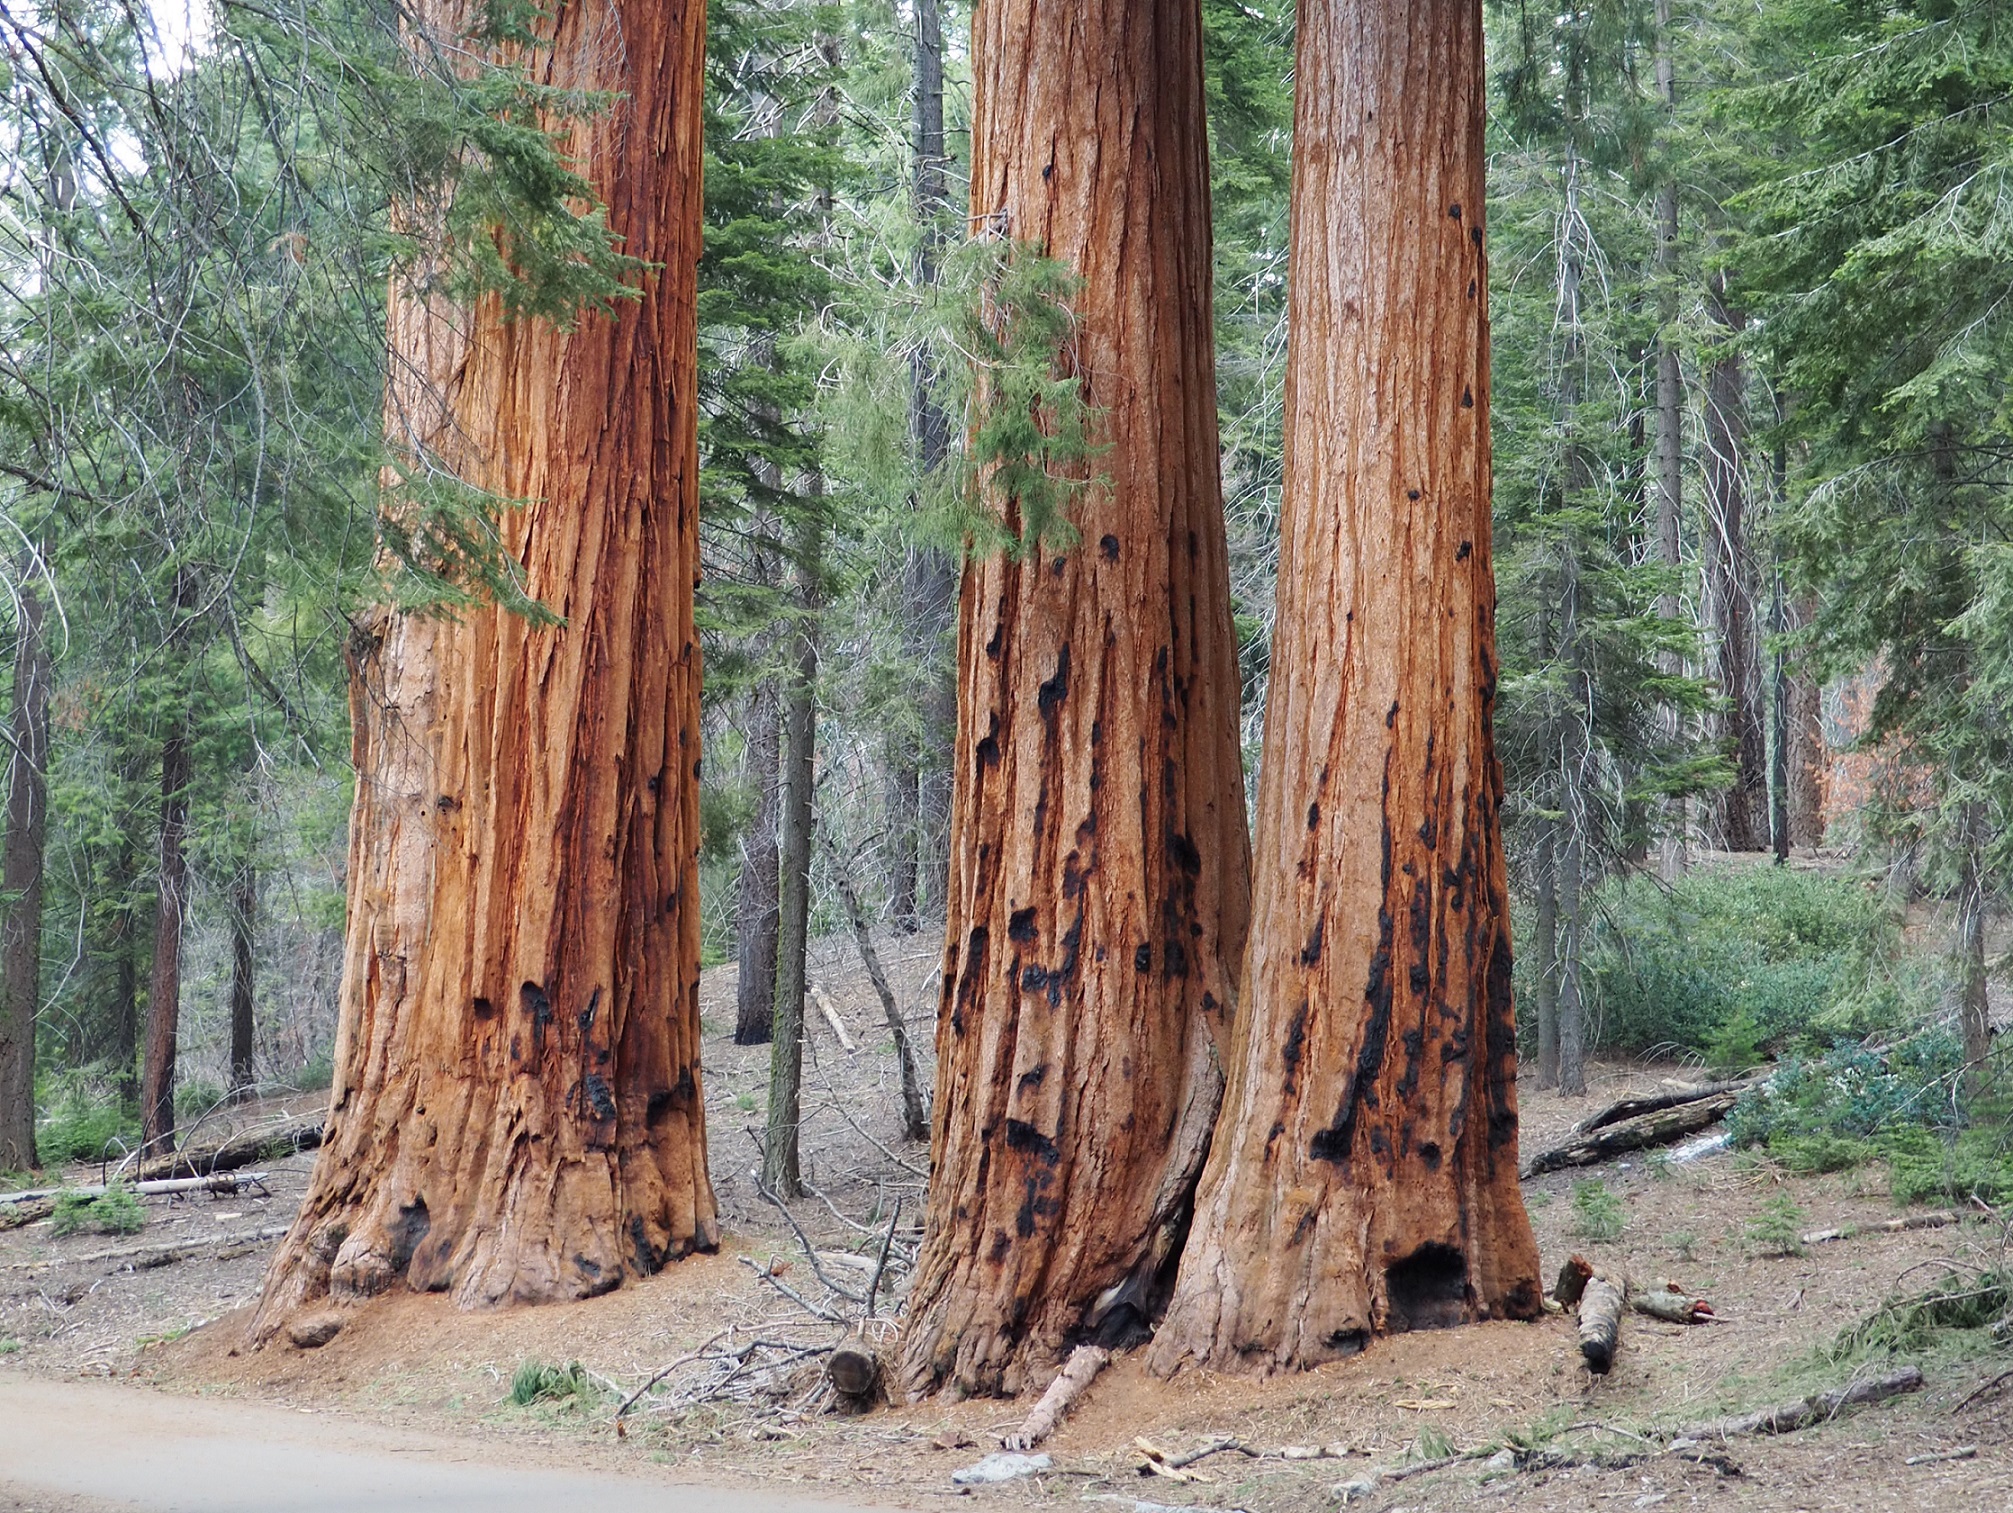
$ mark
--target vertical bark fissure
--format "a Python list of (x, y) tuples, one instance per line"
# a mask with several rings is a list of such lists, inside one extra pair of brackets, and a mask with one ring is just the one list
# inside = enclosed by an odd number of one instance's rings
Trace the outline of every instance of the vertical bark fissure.
[(1517, 1185), (1514, 1013), (1493, 709), (1496, 675), (1490, 546), (1482, 28), (1479, 0), (1320, 0), (1299, 10), (1285, 461), (1279, 584), (1257, 817), (1251, 942), (1228, 1060), (1228, 1084), (1178, 1279), (1149, 1364), (1265, 1372), (1300, 1368), (1359, 1350), (1372, 1333), (1539, 1312), (1536, 1248)]
[(959, 601), (959, 696), (950, 874), (927, 1231), (906, 1328), (904, 1377), (910, 1391), (1010, 1392), (1046, 1375), (1073, 1342), (1134, 1340), (1160, 1310), (1221, 1088), (1213, 1037), (1230, 1010), (1248, 914), (1248, 851), (1238, 738), (1239, 689), (1217, 454), (1207, 157), (1199, 7), (1191, 0), (1099, 0), (1061, 9), (1024, 0), (983, 0), (974, 13), (973, 221), (1043, 250), (1081, 275), (1070, 358), (1093, 416), (1097, 475), (1070, 504), (1077, 542), (970, 562)]

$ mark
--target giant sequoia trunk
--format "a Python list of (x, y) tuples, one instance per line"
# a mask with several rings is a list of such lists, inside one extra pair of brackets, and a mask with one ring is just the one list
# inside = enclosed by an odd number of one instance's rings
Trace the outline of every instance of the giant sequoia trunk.
[(982, 0), (974, 19), (973, 214), (1080, 271), (1074, 358), (1105, 449), (1071, 512), (1081, 541), (971, 563), (958, 604), (960, 688), (950, 885), (927, 1234), (910, 1303), (904, 1376), (910, 1391), (1012, 1392), (1046, 1374), (1072, 1340), (1133, 1337), (1159, 1308), (1221, 1089), (1213, 1041), (1229, 1011), (1248, 914), (1248, 847), (1238, 745), (1239, 692), (1217, 457), (1208, 193), (1199, 9), (1194, 0), (1092, 0), (1070, 7)]
[[(584, 317), (574, 333), (504, 317), (494, 297), (458, 309), (422, 278), (395, 284), (391, 307), (393, 443), (493, 493), (527, 502), (499, 522), (532, 592), (566, 619), (550, 628), (492, 607), (453, 620), (379, 610), (352, 641), (352, 707), (357, 794), (351, 833), (348, 936), (328, 1133), (306, 1200), (271, 1269), (253, 1332), (267, 1339), (293, 1307), (323, 1294), (357, 1300), (398, 1284), (448, 1292), (463, 1306), (596, 1295), (718, 1239), (707, 1168), (699, 1065), (697, 819), (700, 664), (692, 617), (697, 548), (694, 274), (700, 223), (702, 0), (586, 0), (559, 9), (541, 73), (555, 85), (612, 93), (608, 112), (570, 127), (569, 153), (598, 187), (625, 251), (651, 263), (638, 301)], [(429, 0), (421, 19), (453, 36), (471, 21), (448, 0)]]
[(1150, 1359), (1163, 1374), (1187, 1363), (1258, 1372), (1298, 1368), (1357, 1351), (1373, 1333), (1539, 1313), (1538, 1258), (1518, 1187), (1515, 1034), (1497, 757), (1490, 722), (1496, 682), (1490, 508), (1480, 0), (1316, 0), (1299, 11), (1285, 470), (1277, 610), (1257, 817), (1251, 945), (1227, 1068), (1228, 1086), (1174, 1295)]
[(18, 637), (15, 658), (4, 860), (0, 860), (0, 885), (5, 888), (4, 917), (0, 917), (0, 1170), (24, 1171), (37, 1166), (34, 1099), (35, 1027), (40, 995), (40, 950), (47, 815), (47, 765), (52, 671), (43, 628), (44, 609), (41, 591), (30, 579), (38, 560), (30, 553), (19, 599)]

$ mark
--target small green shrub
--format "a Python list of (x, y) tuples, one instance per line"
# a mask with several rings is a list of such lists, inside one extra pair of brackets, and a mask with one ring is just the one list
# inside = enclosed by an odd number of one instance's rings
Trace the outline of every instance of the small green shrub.
[(1801, 1236), (1805, 1213), (1788, 1194), (1778, 1194), (1763, 1204), (1761, 1212), (1747, 1220), (1744, 1229), (1744, 1239), (1751, 1253), (1760, 1256), (1778, 1256), (1799, 1255), (1804, 1252)]
[(1573, 1232), (1578, 1239), (1590, 1242), (1605, 1243), (1618, 1239), (1624, 1231), (1626, 1222), (1624, 1209), (1618, 1197), (1607, 1188), (1604, 1182), (1597, 1180), (1575, 1184), (1573, 1198), (1574, 1219)]
[(131, 1148), (139, 1143), (139, 1123), (121, 1104), (115, 1092), (93, 1071), (87, 1070), (45, 1079), (38, 1093), (39, 1114), (36, 1136), (40, 1158), (48, 1162), (74, 1162), (96, 1160), (108, 1149)]
[(147, 1221), (146, 1209), (124, 1184), (114, 1184), (101, 1195), (72, 1191), (59, 1194), (55, 1200), (51, 1221), (53, 1234), (64, 1236), (83, 1230), (105, 1234), (134, 1234), (144, 1228)]
[(561, 1402), (590, 1407), (601, 1395), (583, 1365), (576, 1361), (563, 1367), (545, 1364), (534, 1359), (523, 1362), (514, 1374), (509, 1399), (514, 1406), (527, 1407), (540, 1402)]
[(1934, 1346), (1945, 1333), (1991, 1329), (2013, 1313), (2013, 1275), (1999, 1269), (1980, 1273), (1954, 1272), (1940, 1285), (1928, 1291), (1888, 1299), (1863, 1320), (1841, 1332), (1822, 1354), (1835, 1363), (1873, 1352), (1917, 1354)]
[(1695, 1232), (1683, 1229), (1670, 1231), (1666, 1237), (1666, 1243), (1677, 1260), (1688, 1263), (1696, 1260), (1698, 1238)]
[(310, 1058), (293, 1079), (294, 1085), (305, 1091), (326, 1090), (332, 1086), (334, 1077), (333, 1047), (327, 1047), (318, 1051)]
[(21, 1341), (12, 1337), (0, 1337), (0, 1358), (20, 1352), (23, 1347)]

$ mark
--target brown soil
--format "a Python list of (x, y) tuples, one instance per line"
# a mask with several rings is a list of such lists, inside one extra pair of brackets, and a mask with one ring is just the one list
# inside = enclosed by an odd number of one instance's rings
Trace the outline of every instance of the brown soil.
[[(586, 1303), (464, 1315), (438, 1297), (395, 1295), (350, 1314), (341, 1334), (320, 1350), (237, 1351), (269, 1244), (216, 1246), (200, 1257), (142, 1271), (76, 1257), (194, 1234), (245, 1234), (283, 1223), (300, 1198), (310, 1157), (272, 1164), (271, 1196), (149, 1204), (154, 1220), (141, 1236), (52, 1238), (47, 1223), (0, 1233), (0, 1343), (0, 1372), (133, 1377), (175, 1392), (237, 1395), (385, 1424), (465, 1431), (516, 1453), (640, 1471), (668, 1463), (681, 1479), (820, 1486), (826, 1494), (925, 1506), (952, 1494), (949, 1471), (977, 1460), (1025, 1415), (1029, 1403), (941, 1402), (847, 1419), (816, 1410), (807, 1376), (758, 1401), (706, 1405), (675, 1416), (639, 1407), (626, 1439), (614, 1437), (611, 1398), (590, 1407), (510, 1407), (510, 1378), (523, 1361), (579, 1362), (624, 1392), (723, 1329), (819, 1343), (838, 1333), (786, 1302), (757, 1272), (824, 1300), (790, 1233), (748, 1180), (766, 1080), (766, 1051), (732, 1047), (732, 968), (705, 977), (712, 1166), (729, 1239), (722, 1251)], [(1799, 1256), (1758, 1256), (1754, 1231), (1788, 1200), (1801, 1230), (1892, 1216), (1881, 1171), (1798, 1179), (1723, 1153), (1683, 1167), (1641, 1158), (1524, 1185), (1548, 1275), (1574, 1249), (1638, 1278), (1673, 1275), (1710, 1298), (1725, 1322), (1690, 1329), (1629, 1317), (1615, 1371), (1597, 1382), (1579, 1368), (1569, 1320), (1497, 1325), (1379, 1340), (1360, 1358), (1265, 1382), (1196, 1374), (1159, 1384), (1130, 1356), (1113, 1365), (1050, 1444), (1052, 1474), (975, 1494), (1014, 1505), (1102, 1496), (1260, 1512), (1336, 1505), (1336, 1486), (1424, 1451), (1585, 1424), (1635, 1431), (1789, 1398), (1888, 1366), (1887, 1358), (1830, 1363), (1817, 1352), (1893, 1293), (1932, 1286), (1951, 1260), (1996, 1258), (2004, 1238), (1998, 1225), (1848, 1239)], [(1730, 1444), (1739, 1477), (1663, 1460), (1634, 1468), (1493, 1476), (1477, 1461), (1378, 1488), (1360, 1503), (1375, 1510), (1462, 1508), (2005, 1509), (2013, 1506), (2013, 1385), (1958, 1404), (2013, 1361), (1945, 1350), (1922, 1357), (1927, 1391), (1794, 1436)], [(870, 988), (833, 941), (813, 965), (862, 1049), (847, 1056), (817, 1018), (806, 1098), (806, 1170), (822, 1195), (795, 1207), (820, 1249), (876, 1252), (898, 1197), (909, 1231), (927, 1153), (898, 1139), (892, 1049)], [(1211, 1457), (1193, 1485), (1140, 1477), (1135, 1435), (1179, 1449), (1225, 1433), (1260, 1448), (1346, 1444), (1346, 1460)], [(1674, 1069), (1598, 1067), (1590, 1100), (1524, 1099), (1526, 1150), (1550, 1143), (1594, 1107)], [(935, 954), (926, 936), (883, 942), (904, 1005), (927, 1004)], [(1621, 1202), (1626, 1228), (1608, 1245), (1576, 1235), (1575, 1185), (1597, 1179)], [(1907, 1466), (1907, 1458), (1974, 1445), (1975, 1458)], [(1599, 1431), (1579, 1427), (1552, 1442), (1593, 1448)]]

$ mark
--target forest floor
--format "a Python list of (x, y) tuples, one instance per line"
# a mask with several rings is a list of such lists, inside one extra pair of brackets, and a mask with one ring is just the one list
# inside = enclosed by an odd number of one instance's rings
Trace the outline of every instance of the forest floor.
[[(265, 1195), (150, 1203), (151, 1224), (138, 1237), (53, 1236), (46, 1222), (0, 1233), (0, 1384), (94, 1376), (328, 1414), (355, 1430), (452, 1432), (491, 1448), (499, 1460), (921, 1507), (960, 1495), (949, 1475), (994, 1449), (1029, 1405), (980, 1400), (841, 1417), (816, 1411), (799, 1389), (673, 1411), (646, 1397), (617, 1438), (612, 1391), (519, 1409), (508, 1395), (523, 1362), (575, 1362), (623, 1393), (732, 1325), (739, 1337), (827, 1342), (838, 1332), (791, 1305), (765, 1276), (820, 1297), (791, 1232), (751, 1181), (768, 1052), (732, 1046), (734, 968), (707, 972), (703, 988), (711, 1161), (726, 1237), (719, 1255), (688, 1259), (649, 1281), (579, 1304), (461, 1315), (436, 1296), (394, 1295), (362, 1309), (322, 1348), (238, 1352), (267, 1253), (304, 1192), (311, 1156), (270, 1163)], [(1632, 1432), (1764, 1405), (1890, 1368), (1889, 1358), (1831, 1359), (1827, 1347), (1892, 1295), (1924, 1289), (1961, 1264), (1999, 1263), (2007, 1238), (1999, 1224), (1855, 1237), (1790, 1255), (1761, 1255), (1763, 1231), (1863, 1224), (1894, 1215), (1880, 1169), (1805, 1179), (1725, 1152), (1685, 1164), (1637, 1158), (1525, 1184), (1547, 1279), (1573, 1250), (1639, 1278), (1673, 1276), (1711, 1300), (1722, 1322), (1692, 1329), (1630, 1317), (1614, 1372), (1596, 1380), (1580, 1368), (1570, 1319), (1494, 1324), (1380, 1340), (1360, 1357), (1268, 1383), (1204, 1374), (1159, 1384), (1131, 1357), (1114, 1363), (1049, 1443), (1050, 1472), (967, 1495), (1002, 1506), (1074, 1503), (1280, 1510), (1339, 1506), (1341, 1485), (1412, 1456), (1487, 1445), (1511, 1435), (1585, 1448), (1597, 1424)], [(1736, 1474), (1667, 1457), (1626, 1469), (1493, 1472), (1481, 1458), (1376, 1488), (1354, 1504), (1375, 1510), (1636, 1508), (2002, 1510), (2013, 1508), (2013, 1384), (1966, 1397), (2011, 1364), (2003, 1351), (1944, 1347), (1909, 1357), (1928, 1377), (1926, 1390), (1798, 1434), (1729, 1443)], [(846, 1053), (821, 1015), (814, 1018), (806, 1084), (805, 1167), (818, 1194), (794, 1210), (820, 1251), (875, 1254), (901, 1199), (897, 1254), (918, 1213), (926, 1151), (899, 1139), (897, 1069), (879, 1004), (843, 941), (819, 944), (812, 969), (860, 1049)], [(1588, 1100), (1525, 1095), (1523, 1149), (1541, 1149), (1606, 1100), (1686, 1072), (1670, 1066), (1598, 1065)], [(1136, 1436), (1177, 1451), (1226, 1434), (1254, 1447), (1346, 1446), (1339, 1460), (1215, 1455), (1185, 1484), (1141, 1475)], [(897, 995), (927, 1056), (935, 955), (927, 935), (881, 942)], [(1620, 1203), (1623, 1231), (1609, 1244), (1583, 1238), (1574, 1188), (1597, 1177)], [(139, 1248), (206, 1236), (193, 1257), (151, 1266)], [(1975, 1447), (1969, 1458), (1907, 1462)]]

